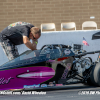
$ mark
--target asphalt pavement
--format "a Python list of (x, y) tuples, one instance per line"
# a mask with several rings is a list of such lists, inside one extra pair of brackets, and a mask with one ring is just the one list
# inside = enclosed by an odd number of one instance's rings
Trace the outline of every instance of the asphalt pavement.
[[(13, 93), (12, 92), (11, 90), (7, 95), (6, 91), (7, 92), (6, 90), (4, 94), (2, 93), (5, 91), (0, 92), (0, 100), (99, 100), (100, 98), (100, 87), (89, 86), (82, 84), (75, 84), (71, 85), (67, 85), (66, 87), (62, 88), (61, 87), (57, 88), (38, 90), (33, 90), (29, 91), (31, 90), (25, 91), (14, 91)], [(11, 93), (12, 93), (11, 95), (10, 93)]]

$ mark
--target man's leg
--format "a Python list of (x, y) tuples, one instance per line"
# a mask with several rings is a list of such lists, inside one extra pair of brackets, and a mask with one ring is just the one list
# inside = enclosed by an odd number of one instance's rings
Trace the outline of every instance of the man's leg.
[(15, 59), (15, 58), (19, 56), (18, 50), (16, 46), (8, 39), (4, 40), (3, 41), (1, 38), (0, 43), (5, 53), (9, 60)]

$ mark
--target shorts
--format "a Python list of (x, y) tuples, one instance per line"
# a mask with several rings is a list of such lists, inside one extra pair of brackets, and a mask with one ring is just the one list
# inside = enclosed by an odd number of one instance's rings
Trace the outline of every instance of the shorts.
[(4, 53), (5, 53), (9, 60), (12, 60), (19, 56), (18, 50), (16, 46), (17, 45), (15, 45), (8, 39), (4, 39), (0, 38), (0, 44), (3, 49)]

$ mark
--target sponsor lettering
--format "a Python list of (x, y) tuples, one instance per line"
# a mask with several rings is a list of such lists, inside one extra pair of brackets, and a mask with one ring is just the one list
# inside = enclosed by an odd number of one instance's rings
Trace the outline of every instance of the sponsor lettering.
[(71, 67), (71, 63), (68, 63), (66, 67), (62, 76), (61, 79), (66, 79), (68, 73)]
[(47, 87), (47, 84), (41, 84), (41, 87)]
[(54, 86), (53, 82), (49, 82), (49, 85), (47, 86)]
[(64, 51), (65, 55), (68, 55), (72, 52), (68, 49), (67, 49)]
[(41, 76), (42, 76), (42, 73), (34, 73), (33, 76), (38, 76), (36, 77)]
[(8, 84), (9, 83), (11, 79), (14, 79), (11, 77), (7, 78), (9, 79), (1, 78), (0, 79), (0, 85), (4, 84)]
[(40, 84), (36, 85), (36, 84), (32, 85), (24, 85), (24, 88), (36, 88), (40, 87)]
[(56, 86), (63, 86), (63, 84), (56, 84)]

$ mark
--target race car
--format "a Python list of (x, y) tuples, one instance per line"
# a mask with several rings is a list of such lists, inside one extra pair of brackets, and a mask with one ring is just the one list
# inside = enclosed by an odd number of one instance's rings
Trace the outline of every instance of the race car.
[(6, 63), (0, 66), (0, 90), (19, 89), (29, 89), (44, 88), (54, 86), (54, 87), (77, 83), (86, 83), (90, 85), (100, 86), (100, 62), (94, 63), (90, 57), (84, 57), (85, 55), (90, 54), (99, 53), (100, 51), (86, 52), (76, 54), (71, 50), (71, 46), (60, 44), (48, 44), (50, 45), (45, 45), (39, 50), (37, 50), (33, 51), (29, 50), (23, 53), (18, 57), (17, 58)]

